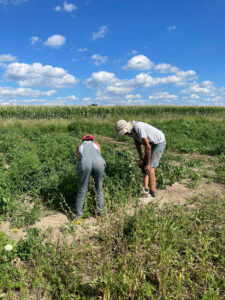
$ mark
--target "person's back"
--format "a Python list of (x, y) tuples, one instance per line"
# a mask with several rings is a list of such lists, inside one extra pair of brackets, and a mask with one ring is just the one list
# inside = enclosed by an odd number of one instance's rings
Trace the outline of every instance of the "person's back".
[(81, 162), (88, 164), (92, 166), (96, 166), (96, 164), (103, 164), (105, 163), (100, 153), (100, 151), (97, 144), (93, 141), (83, 141), (81, 145), (78, 147), (81, 160)]
[(93, 177), (95, 182), (95, 186), (97, 194), (97, 201), (98, 215), (101, 215), (102, 208), (103, 202), (103, 197), (101, 189), (104, 171), (106, 164), (101, 154), (101, 149), (99, 144), (95, 142), (93, 136), (88, 135), (83, 137), (82, 143), (77, 146), (77, 155), (78, 161), (77, 165), (78, 179), (79, 187), (76, 200), (76, 209), (75, 214), (76, 218), (80, 218), (82, 214), (83, 205), (86, 192), (91, 174)]
[(161, 143), (165, 141), (165, 137), (164, 133), (160, 130), (147, 123), (136, 121), (133, 128), (134, 131), (137, 135), (138, 140), (142, 145), (142, 138), (143, 138), (147, 137), (148, 139), (149, 143), (157, 144)]

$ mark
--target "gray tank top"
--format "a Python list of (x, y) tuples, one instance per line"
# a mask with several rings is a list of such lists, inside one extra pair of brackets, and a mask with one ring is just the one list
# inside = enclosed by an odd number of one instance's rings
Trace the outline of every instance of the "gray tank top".
[(99, 151), (99, 149), (97, 145), (92, 141), (83, 141), (79, 148), (79, 153), (82, 161), (83, 160), (94, 160), (103, 159)]

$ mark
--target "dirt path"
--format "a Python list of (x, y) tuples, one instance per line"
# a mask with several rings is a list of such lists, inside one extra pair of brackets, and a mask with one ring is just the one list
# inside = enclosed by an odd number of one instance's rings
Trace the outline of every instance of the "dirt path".
[[(39, 228), (44, 232), (51, 228), (51, 237), (52, 241), (62, 240), (66, 239), (67, 242), (88, 240), (97, 236), (101, 223), (97, 219), (93, 217), (83, 220), (81, 225), (75, 225), (75, 233), (71, 234), (71, 223), (65, 214), (60, 213), (56, 213), (42, 218), (31, 227)], [(157, 193), (156, 198), (146, 197), (139, 199), (139, 205), (141, 207), (155, 201), (161, 206), (166, 203), (170, 203), (182, 205), (186, 203), (186, 200), (201, 196), (214, 197), (225, 195), (225, 185), (216, 183), (208, 183), (206, 179), (203, 179), (197, 187), (190, 189), (187, 186), (187, 182), (185, 181), (168, 186), (166, 190), (158, 190)], [(4, 222), (0, 224), (0, 229), (14, 240), (17, 241), (21, 238), (25, 238), (26, 235), (25, 228), (15, 229), (10, 228), (9, 222)], [(127, 208), (127, 214), (133, 214), (134, 210), (131, 203)]]

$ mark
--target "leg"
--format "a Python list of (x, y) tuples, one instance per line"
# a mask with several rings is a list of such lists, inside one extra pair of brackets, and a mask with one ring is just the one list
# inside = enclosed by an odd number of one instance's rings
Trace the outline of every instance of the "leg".
[(144, 171), (144, 167), (146, 164), (146, 157), (144, 157), (143, 162), (142, 172), (143, 174), (143, 181), (144, 193), (147, 192), (148, 192), (149, 188), (150, 180), (150, 176)]
[(103, 206), (103, 198), (102, 187), (102, 183), (104, 172), (104, 166), (99, 166), (94, 168), (93, 169), (92, 173), (93, 175), (95, 184), (97, 199), (97, 207), (98, 215), (101, 215)]
[(147, 174), (143, 174), (143, 184), (145, 189), (147, 190), (149, 187), (149, 175)]
[(90, 177), (91, 172), (91, 168), (82, 166), (81, 162), (80, 164), (79, 162), (77, 167), (78, 175), (78, 190), (76, 198), (76, 204), (75, 215), (78, 219), (79, 218), (81, 217), (84, 203), (84, 200), (86, 193)]
[(150, 191), (155, 191), (156, 185), (155, 170), (154, 168), (150, 168), (150, 178), (149, 183)]

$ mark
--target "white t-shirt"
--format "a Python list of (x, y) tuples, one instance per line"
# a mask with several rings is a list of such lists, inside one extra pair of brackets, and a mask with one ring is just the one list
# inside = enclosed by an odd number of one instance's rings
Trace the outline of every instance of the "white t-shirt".
[(136, 122), (133, 128), (132, 134), (131, 134), (133, 138), (137, 140), (141, 145), (142, 143), (142, 139), (144, 138), (148, 138), (149, 143), (157, 144), (161, 143), (165, 141), (165, 136), (163, 132), (156, 128), (146, 123), (142, 122)]

